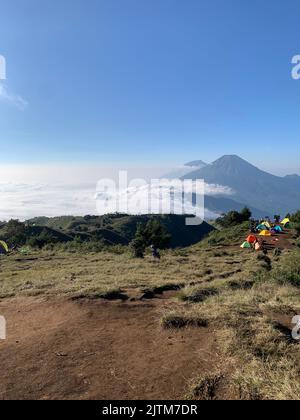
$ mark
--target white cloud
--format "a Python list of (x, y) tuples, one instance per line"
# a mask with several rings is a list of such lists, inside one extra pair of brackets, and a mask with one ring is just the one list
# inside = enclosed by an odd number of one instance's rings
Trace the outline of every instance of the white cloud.
[[(65, 215), (75, 215), (98, 214), (96, 203), (95, 188), (94, 184), (86, 185), (79, 184), (69, 185), (60, 185), (17, 183), (10, 182), (4, 183), (0, 183), (0, 220), (7, 220), (11, 218), (17, 218), (21, 220), (25, 220), (33, 217), (44, 216), (51, 217)], [(147, 196), (147, 191), (146, 187), (142, 187), (135, 191), (129, 191), (131, 203), (137, 203), (138, 209), (137, 213), (148, 213)], [(153, 190), (151, 197), (153, 201), (151, 205), (155, 208), (167, 208), (164, 198), (160, 196), (160, 192)], [(194, 213), (194, 208), (191, 201), (191, 197), (188, 197), (185, 206), (185, 212), (190, 214)], [(175, 210), (181, 208), (181, 200), (175, 194), (174, 205), (175, 213), (181, 213)], [(218, 215), (205, 208), (204, 211), (206, 219), (212, 219)], [(122, 207), (126, 196), (125, 192), (122, 192), (117, 195)], [(108, 206), (107, 213), (114, 209)], [(131, 213), (136, 213), (132, 210)]]
[[(126, 189), (120, 190), (112, 188), (106, 189), (102, 184), (96, 194), (97, 208), (99, 214), (112, 213), (116, 212), (132, 214), (152, 214), (163, 213), (168, 214), (171, 212), (177, 214), (197, 214), (198, 217), (207, 219), (219, 216), (205, 207), (205, 195), (217, 196), (220, 195), (232, 195), (233, 191), (228, 187), (219, 185), (200, 183), (196, 187), (196, 181), (188, 182), (184, 187), (184, 197), (183, 194), (183, 184), (181, 180), (172, 181), (172, 190), (168, 180), (149, 184), (145, 183), (137, 186), (131, 186)], [(197, 190), (196, 201), (197, 201), (195, 206), (195, 193)]]
[(230, 196), (234, 194), (234, 189), (233, 191), (230, 187), (216, 184), (205, 184), (205, 194), (211, 196), (215, 196), (222, 195)]
[(22, 110), (27, 107), (28, 103), (28, 102), (19, 95), (13, 93), (8, 90), (6, 86), (2, 83), (0, 83), (0, 100), (7, 102), (13, 105)]
[(11, 218), (17, 218), (21, 220), (39, 216), (46, 216), (51, 217), (65, 215), (77, 215), (96, 214), (96, 206), (94, 196), (94, 187), (76, 185), (72, 186), (34, 184), (14, 183), (0, 183), (0, 220), (7, 220)]
[[(49, 216), (97, 214), (97, 205), (95, 196), (97, 180), (108, 177), (115, 180), (118, 187), (118, 168), (101, 164), (62, 164), (36, 165), (0, 165), (0, 220), (6, 220), (12, 218), (18, 218), (22, 220), (38, 216)], [(128, 190), (133, 203), (139, 203), (139, 212), (148, 212), (147, 195), (147, 187), (141, 185), (138, 189)], [(233, 194), (232, 190), (225, 186), (209, 184), (205, 184), (205, 195), (213, 196), (224, 195), (228, 196)], [(146, 176), (146, 181), (158, 172), (157, 168), (129, 168), (128, 180), (136, 178), (142, 175)], [(153, 208), (166, 208), (164, 201), (159, 202), (161, 191), (155, 190), (152, 192), (154, 203)], [(186, 212), (193, 213), (191, 191), (186, 191), (189, 195), (185, 208)], [(122, 204), (127, 193), (123, 191), (116, 193)], [(181, 204), (178, 193), (175, 197), (174, 208), (180, 208)], [(213, 218), (217, 215), (205, 209), (205, 218)]]

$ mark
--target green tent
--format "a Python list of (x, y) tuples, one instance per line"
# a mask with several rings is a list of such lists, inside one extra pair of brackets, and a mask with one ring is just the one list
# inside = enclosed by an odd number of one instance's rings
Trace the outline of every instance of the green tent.
[(8, 245), (4, 242), (5, 241), (0, 240), (0, 254), (7, 254), (9, 251)]
[(241, 248), (246, 249), (251, 249), (251, 244), (249, 242), (245, 241), (241, 246)]

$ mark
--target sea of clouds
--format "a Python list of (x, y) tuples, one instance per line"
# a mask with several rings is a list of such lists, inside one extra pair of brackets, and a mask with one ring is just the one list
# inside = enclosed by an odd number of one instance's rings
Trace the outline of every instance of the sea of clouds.
[(65, 215), (77, 215), (96, 214), (95, 196), (95, 192), (92, 186), (78, 185), (77, 186), (65, 185), (29, 184), (21, 183), (0, 183), (0, 220), (7, 220), (13, 218), (24, 220), (35, 217), (42, 216), (46, 216), (51, 217)]
[[(91, 183), (83, 184), (78, 183), (74, 184), (55, 184), (33, 183), (11, 182), (0, 182), (0, 220), (7, 220), (13, 218), (24, 220), (35, 217), (42, 216), (46, 216), (51, 217), (65, 215), (76, 215), (97, 214), (104, 212), (99, 210), (99, 200), (103, 199), (102, 193), (97, 192), (96, 184)], [(125, 202), (129, 198), (129, 213), (134, 214), (145, 214), (149, 213), (148, 198), (148, 187), (144, 185), (136, 188), (130, 188), (120, 191), (116, 191), (108, 196), (104, 197), (106, 201), (106, 212), (108, 213), (114, 210), (114, 202), (117, 200), (120, 206), (119, 211), (122, 212), (126, 209)], [(166, 185), (166, 191), (160, 187), (151, 189), (151, 207), (155, 209), (166, 209), (167, 207), (165, 202), (168, 191)], [(205, 184), (205, 195), (231, 195), (232, 191), (227, 187)], [(181, 214), (182, 205), (181, 201), (180, 192), (175, 190), (172, 195), (173, 199), (172, 209), (174, 213)], [(195, 210), (192, 202), (192, 195), (187, 193), (187, 197), (184, 207), (185, 212), (189, 214), (193, 214)], [(205, 218), (213, 218), (218, 215), (205, 208)]]

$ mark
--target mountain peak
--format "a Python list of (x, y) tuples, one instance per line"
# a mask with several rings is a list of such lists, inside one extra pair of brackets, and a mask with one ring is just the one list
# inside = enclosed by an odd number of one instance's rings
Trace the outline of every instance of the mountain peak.
[(267, 214), (284, 213), (296, 211), (299, 207), (300, 195), (300, 177), (293, 175), (292, 176), (280, 177), (270, 174), (258, 168), (240, 157), (236, 155), (225, 155), (201, 169), (197, 169), (185, 176), (184, 179), (203, 179), (208, 184), (222, 185), (230, 188), (233, 192), (232, 196), (233, 200), (244, 205), (251, 206)]
[(193, 167), (202, 167), (207, 166), (207, 163), (203, 162), (205, 161), (199, 160), (195, 160), (184, 164), (184, 166)]
[(221, 162), (230, 162), (234, 163), (239, 162), (243, 162), (249, 164), (248, 162), (237, 155), (233, 155), (235, 154), (231, 155), (224, 155), (215, 161), (214, 160), (213, 164)]
[(223, 156), (212, 163), (212, 166), (216, 168), (224, 170), (226, 172), (230, 172), (237, 173), (244, 170), (248, 170), (253, 169), (257, 170), (257, 168), (245, 160), (240, 157), (236, 155), (225, 155)]
[(204, 168), (209, 165), (204, 162), (201, 160), (194, 160), (174, 169), (170, 172), (164, 175), (163, 178), (172, 179), (180, 178), (185, 176), (187, 174), (194, 170), (199, 170)]

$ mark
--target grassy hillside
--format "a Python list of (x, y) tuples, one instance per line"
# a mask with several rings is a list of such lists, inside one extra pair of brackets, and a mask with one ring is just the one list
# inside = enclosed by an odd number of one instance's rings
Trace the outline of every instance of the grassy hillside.
[(185, 216), (171, 215), (153, 216), (143, 215), (139, 216), (119, 215), (106, 215), (104, 216), (66, 217), (44, 218), (46, 217), (31, 219), (26, 223), (31, 227), (42, 226), (59, 231), (71, 238), (79, 237), (83, 240), (101, 240), (108, 245), (115, 244), (127, 245), (134, 237), (139, 222), (145, 224), (153, 217), (157, 219), (165, 226), (172, 237), (170, 247), (182, 247), (191, 245), (200, 241), (214, 229), (212, 226), (205, 222), (198, 226), (186, 226), (185, 221)]
[(215, 225), (215, 230), (210, 233), (203, 241), (200, 245), (204, 247), (217, 245), (222, 246), (231, 246), (240, 245), (242, 241), (246, 239), (249, 228), (249, 222), (244, 222), (244, 223), (224, 229), (217, 225)]

